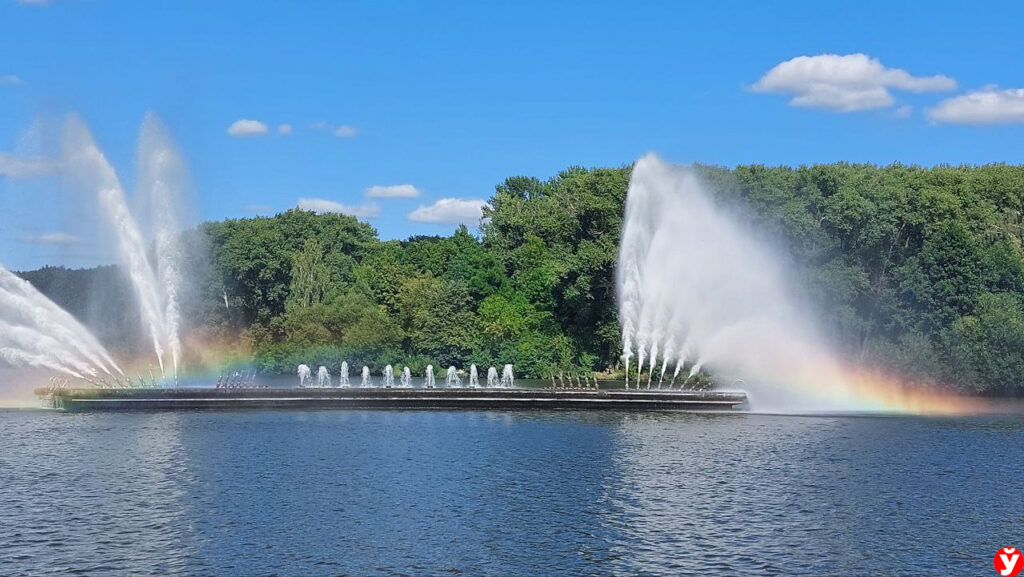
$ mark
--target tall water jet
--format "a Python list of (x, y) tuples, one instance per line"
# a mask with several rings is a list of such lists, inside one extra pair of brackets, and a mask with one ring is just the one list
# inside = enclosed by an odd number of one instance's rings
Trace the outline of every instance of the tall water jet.
[(703, 362), (699, 361), (693, 365), (686, 380), (688, 382), (694, 378), (700, 371), (702, 367), (702, 363)]
[(425, 375), (424, 388), (435, 388), (436, 384), (433, 366), (428, 364), (425, 371)]
[(165, 306), (158, 287), (157, 278), (147, 256), (145, 239), (127, 205), (123, 189), (115, 171), (94, 141), (86, 126), (76, 117), (72, 116), (67, 122), (64, 138), (64, 154), (63, 165), (67, 171), (83, 185), (97, 192), (101, 207), (116, 235), (119, 252), (135, 292), (144, 324), (148, 330), (161, 371), (166, 374), (164, 359), (166, 348), (173, 348), (165, 317)]
[(181, 192), (184, 187), (185, 165), (161, 121), (152, 113), (147, 113), (144, 119), (139, 140), (139, 192), (141, 197), (148, 202), (156, 256), (156, 272), (159, 295), (163, 298), (165, 337), (170, 351), (175, 375), (177, 373), (181, 354), (180, 331), (181, 319), (179, 298), (182, 282), (180, 235), (178, 213), (182, 204)]
[(453, 366), (451, 366), (447, 369), (446, 378), (446, 387), (450, 388), (454, 388), (461, 387), (462, 383), (460, 378), (457, 373), (457, 369)]
[(475, 364), (471, 364), (470, 368), (469, 379), (469, 387), (474, 388), (479, 388), (479, 383), (478, 372), (477, 368)]
[(347, 362), (343, 361), (341, 364), (339, 374), (339, 382), (338, 386), (342, 388), (350, 388), (349, 375), (349, 367)]
[[(638, 383), (648, 351), (653, 358), (671, 342), (685, 343), (678, 351), (676, 377), (687, 355), (701, 358), (690, 372), (694, 377), (704, 363), (718, 372), (741, 377), (749, 384), (766, 383), (796, 385), (820, 397), (810, 408), (824, 408), (820, 402), (828, 398), (836, 408), (846, 408), (854, 398), (841, 361), (823, 341), (809, 314), (797, 305), (782, 262), (734, 213), (716, 203), (694, 170), (667, 165), (651, 154), (639, 160), (634, 167), (628, 191), (616, 279), (624, 357), (627, 361), (636, 350)], [(775, 388), (768, 388), (753, 398), (763, 402)], [(795, 398), (787, 393), (774, 401), (791, 402)]]
[(328, 388), (332, 386), (331, 376), (328, 369), (324, 366), (320, 366), (318, 369), (317, 378), (317, 386), (321, 388)]
[(95, 376), (101, 372), (108, 375), (113, 371), (124, 374), (104, 348), (74, 317), (52, 302), (27, 281), (19, 277), (0, 265), (0, 355), (8, 364), (50, 368), (78, 378), (84, 375)]
[(401, 376), (400, 381), (401, 388), (412, 388), (412, 381), (411, 372), (408, 366), (404, 366)]
[(361, 373), (361, 386), (364, 388), (368, 388), (373, 386), (370, 370), (367, 366), (363, 366)]
[(503, 368), (501, 379), (500, 383), (502, 388), (514, 388), (513, 364), (505, 364)]
[(310, 385), (312, 381), (311, 371), (309, 367), (304, 364), (300, 364), (297, 368), (297, 373), (299, 380), (299, 387), (306, 387)]
[(394, 381), (393, 368), (390, 364), (385, 367), (383, 374), (383, 388), (394, 388)]
[(650, 362), (647, 385), (647, 389), (650, 389), (655, 371), (655, 367), (657, 363), (658, 353), (658, 343), (659, 335), (655, 334), (655, 335), (651, 349), (649, 364)]
[(673, 386), (680, 372), (683, 367), (686, 360), (686, 355), (681, 355), (678, 359), (675, 367), (673, 375), (670, 382), (670, 388)]
[(499, 386), (499, 380), (497, 370), (493, 365), (488, 369), (487, 376), (487, 388), (495, 388)]

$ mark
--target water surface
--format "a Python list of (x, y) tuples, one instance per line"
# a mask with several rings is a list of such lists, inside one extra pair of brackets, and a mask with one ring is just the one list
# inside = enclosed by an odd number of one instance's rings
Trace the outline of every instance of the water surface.
[(997, 548), (1024, 545), (1024, 422), (1013, 418), (933, 419), (548, 412), (356, 412), (308, 411), (79, 414), (0, 410), (0, 574), (15, 576), (76, 573), (94, 575), (600, 575), (750, 574), (755, 575), (915, 575), (988, 574)]

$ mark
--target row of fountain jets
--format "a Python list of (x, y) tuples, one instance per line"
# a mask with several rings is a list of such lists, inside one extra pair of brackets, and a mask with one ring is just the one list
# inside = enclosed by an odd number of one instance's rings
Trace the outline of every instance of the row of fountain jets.
[[(300, 387), (330, 388), (334, 387), (347, 388), (351, 386), (348, 362), (342, 362), (336, 385), (326, 366), (319, 366), (315, 379), (309, 366), (302, 364), (298, 366), (297, 371)], [(488, 370), (486, 378), (486, 387), (491, 388), (514, 388), (513, 364), (505, 364), (500, 377), (496, 368), (492, 366)], [(446, 370), (445, 383), (446, 388), (459, 388), (464, 385), (456, 367), (451, 366)], [(385, 388), (396, 388), (396, 383), (393, 365), (387, 365), (384, 369), (379, 386)], [(397, 388), (412, 388), (412, 373), (406, 365), (399, 376)], [(375, 382), (368, 367), (362, 366), (360, 387), (369, 388), (378, 386)], [(423, 383), (423, 388), (437, 388), (433, 365), (427, 365)], [(468, 388), (481, 388), (477, 366), (472, 364), (469, 371)]]

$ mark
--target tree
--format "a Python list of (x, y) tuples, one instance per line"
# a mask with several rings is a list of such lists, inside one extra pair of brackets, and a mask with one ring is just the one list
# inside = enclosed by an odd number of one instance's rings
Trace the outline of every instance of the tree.
[(324, 259), (324, 251), (317, 238), (308, 238), (302, 251), (294, 255), (292, 263), (289, 305), (297, 307), (308, 308), (321, 303), (328, 291), (329, 275)]

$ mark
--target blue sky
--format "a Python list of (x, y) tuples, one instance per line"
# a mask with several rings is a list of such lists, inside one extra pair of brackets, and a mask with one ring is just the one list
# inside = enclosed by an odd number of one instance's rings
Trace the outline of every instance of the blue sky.
[[(0, 1), (0, 262), (17, 269), (51, 262), (81, 267), (115, 260), (100, 227), (84, 226), (95, 218), (91, 198), (72, 197), (57, 178), (26, 169), (54, 149), (47, 136), (63, 114), (78, 112), (131, 188), (139, 125), (147, 110), (162, 116), (187, 159), (193, 184), (194, 220), (271, 214), (300, 204), (323, 210), (357, 210), (387, 238), (449, 232), (509, 175), (550, 176), (569, 165), (620, 166), (651, 150), (677, 162), (799, 164), (842, 160), (926, 164), (1024, 162), (1024, 40), (1024, 5), (1018, 3), (862, 2), (841, 6), (827, 2), (432, 2), (150, 2), (103, 0)], [(396, 185), (410, 198), (369, 197), (366, 189)], [(235, 134), (264, 125), (266, 134)]]

